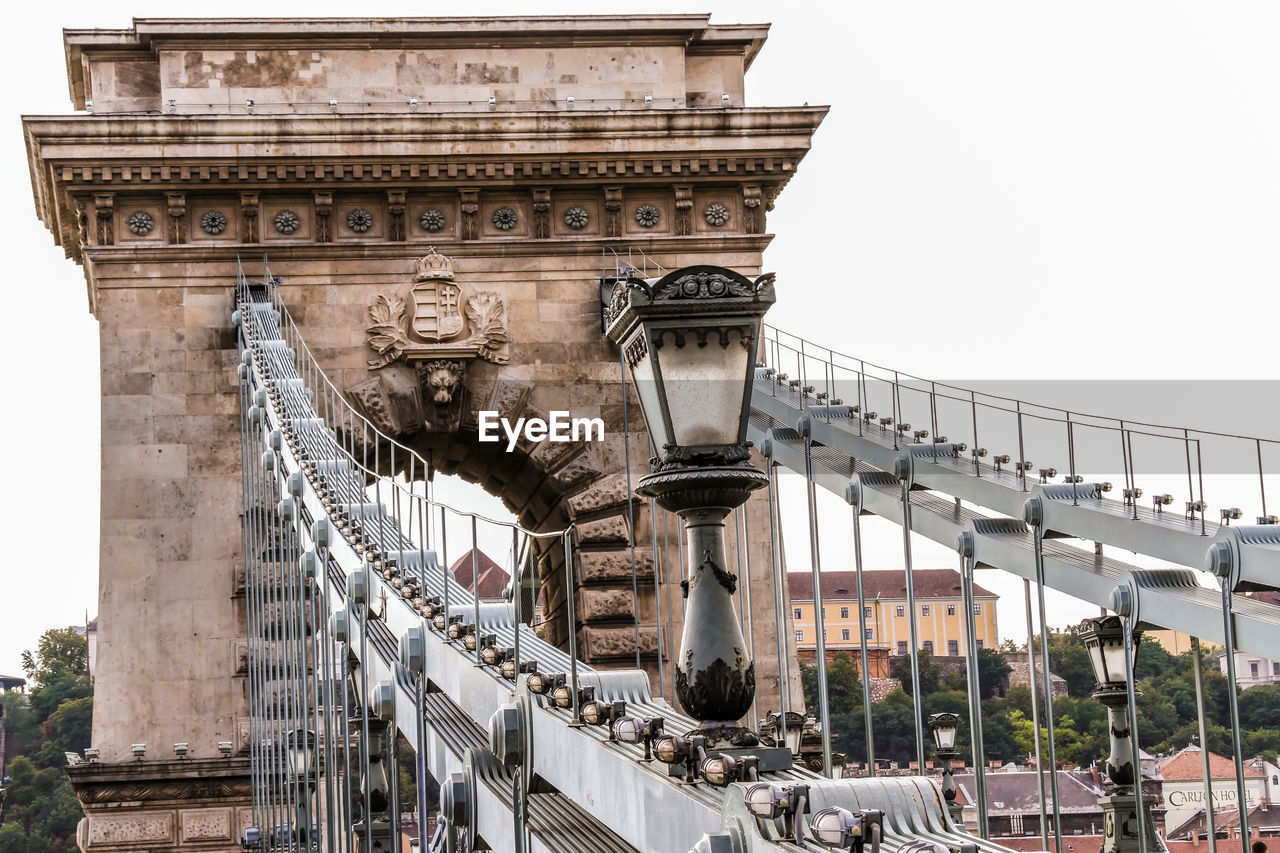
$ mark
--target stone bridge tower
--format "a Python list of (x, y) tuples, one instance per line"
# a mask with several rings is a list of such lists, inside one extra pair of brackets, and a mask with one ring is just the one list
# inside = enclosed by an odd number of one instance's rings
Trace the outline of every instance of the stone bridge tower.
[[(532, 528), (579, 524), (574, 590), (565, 590), (562, 554), (547, 552), (539, 563), (553, 639), (566, 639), (565, 595), (576, 595), (580, 651), (589, 662), (634, 665), (633, 610), (641, 613), (641, 652), (651, 665), (658, 654), (647, 504), (628, 517), (619, 355), (600, 333), (600, 276), (617, 255), (669, 268), (706, 262), (759, 274), (770, 208), (807, 150), (824, 108), (745, 108), (744, 76), (768, 34), (762, 25), (711, 25), (706, 15), (490, 19), (136, 20), (129, 30), (66, 30), (67, 68), (76, 115), (23, 119), (37, 214), (83, 272), (101, 332), (102, 506), (99, 657), (93, 738), (102, 761), (76, 769), (73, 779), (89, 813), (79, 838), (85, 849), (233, 848), (248, 814), (247, 718), (239, 441), (231, 292), (239, 261), (256, 273), (266, 255), (303, 334), (336, 385), (380, 428), (429, 457), (438, 470), (481, 484)], [(605, 420), (606, 441), (517, 447), (477, 442), (476, 409), (514, 416), (563, 409)], [(755, 626), (761, 700), (778, 693), (773, 619)], [(632, 479), (647, 471), (648, 443), (633, 397), (629, 420)], [(766, 537), (749, 555), (757, 601), (773, 601)], [(680, 636), (679, 606), (664, 613), (664, 656)], [(633, 602), (629, 542), (636, 539), (641, 595)], [(457, 340), (455, 315), (473, 312), (471, 337)], [(756, 502), (749, 511), (751, 530), (767, 530), (767, 513)], [(170, 761), (174, 742), (190, 743), (192, 758)], [(672, 582), (679, 579), (675, 555), (661, 555)], [(131, 744), (147, 744), (144, 760), (134, 760)]]

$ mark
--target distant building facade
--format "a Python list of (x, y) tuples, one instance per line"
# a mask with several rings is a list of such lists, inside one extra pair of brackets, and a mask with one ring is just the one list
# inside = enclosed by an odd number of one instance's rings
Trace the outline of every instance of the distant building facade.
[[(857, 573), (850, 571), (825, 571), (821, 573), (826, 650), (829, 656), (842, 651), (851, 653), (858, 664), (860, 646), (865, 642), (872, 657), (869, 662), (872, 677), (887, 677), (889, 657), (909, 654), (910, 631), (904, 570), (872, 570), (863, 572), (866, 632), (861, 634), (857, 609)], [(941, 657), (963, 657), (967, 644), (960, 573), (950, 569), (921, 569), (913, 571), (918, 641), (921, 648)], [(797, 651), (801, 659), (816, 660), (816, 626), (812, 574), (808, 572), (788, 572), (788, 583)], [(975, 636), (979, 648), (996, 648), (998, 641), (997, 618), (997, 595), (975, 584), (974, 589)]]
[[(1205, 786), (1203, 776), (1203, 755), (1200, 746), (1190, 745), (1160, 762), (1158, 766), (1161, 779), (1161, 791), (1165, 809), (1165, 824), (1171, 836), (1187, 823), (1205, 811)], [(1234, 761), (1211, 752), (1209, 758), (1212, 797), (1216, 813), (1220, 809), (1238, 809), (1237, 784)], [(1251, 809), (1266, 804), (1268, 779), (1261, 770), (1246, 766), (1244, 770), (1246, 801)]]
[[(1280, 683), (1280, 658), (1274, 659), (1237, 650), (1234, 657), (1237, 683), (1241, 690), (1260, 685)], [(1247, 597), (1258, 602), (1274, 605), (1280, 605), (1280, 592), (1267, 590), (1243, 593)], [(1224, 675), (1228, 673), (1226, 652), (1220, 650), (1218, 658), (1219, 666)]]

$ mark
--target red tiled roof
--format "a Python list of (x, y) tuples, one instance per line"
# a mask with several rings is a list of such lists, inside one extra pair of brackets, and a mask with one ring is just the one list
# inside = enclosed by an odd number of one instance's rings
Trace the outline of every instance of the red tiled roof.
[[(1188, 747), (1159, 763), (1158, 768), (1163, 778), (1167, 780), (1198, 780), (1203, 778), (1203, 766), (1200, 748)], [(1235, 763), (1230, 759), (1208, 752), (1211, 779), (1235, 779)], [(1244, 767), (1245, 777), (1262, 777), (1264, 774), (1250, 767)]]
[(451, 569), (456, 581), (467, 590), (472, 590), (472, 555), (474, 550), (476, 567), (479, 573), (477, 587), (478, 597), (482, 600), (501, 599), (503, 592), (510, 582), (510, 575), (500, 566), (479, 549), (473, 549), (467, 551), (452, 564)]
[[(917, 598), (959, 598), (961, 594), (961, 577), (958, 571), (951, 569), (914, 569), (913, 573), (914, 591)], [(906, 597), (905, 570), (869, 570), (863, 572), (864, 598), (870, 602), (878, 598), (897, 599)], [(854, 571), (822, 571), (822, 591), (824, 601), (856, 600), (857, 580)], [(812, 572), (795, 571), (787, 574), (791, 601), (813, 601)], [(974, 596), (996, 597), (994, 593), (974, 584)]]
[(1280, 605), (1280, 591), (1270, 590), (1258, 590), (1246, 592), (1243, 594), (1250, 599), (1257, 602), (1274, 605)]

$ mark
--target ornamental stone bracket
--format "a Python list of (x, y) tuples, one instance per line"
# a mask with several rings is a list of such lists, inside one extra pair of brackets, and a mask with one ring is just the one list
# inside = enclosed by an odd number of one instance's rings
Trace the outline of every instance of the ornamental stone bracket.
[(77, 828), (77, 843), (82, 851), (158, 850), (189, 846), (209, 851), (238, 851), (238, 840), (251, 821), (251, 781), (248, 757), (229, 757), (160, 761), (138, 761), (109, 764), (94, 762), (65, 768), (86, 814)]
[(369, 362), (370, 369), (380, 369), (401, 359), (407, 362), (451, 360), (478, 358), (497, 364), (505, 364), (510, 360), (506, 350), (509, 340), (505, 322), (505, 305), (496, 293), (482, 291), (463, 299), (463, 290), (454, 281), (454, 262), (432, 249), (416, 262), (415, 283), (404, 300), (395, 295), (378, 294), (369, 311), (368, 344), (379, 356)]

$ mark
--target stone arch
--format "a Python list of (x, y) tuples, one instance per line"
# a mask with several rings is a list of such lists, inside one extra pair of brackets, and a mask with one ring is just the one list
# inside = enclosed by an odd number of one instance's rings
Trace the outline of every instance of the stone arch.
[[(628, 437), (623, 437), (621, 382), (547, 389), (526, 380), (504, 378), (495, 365), (468, 363), (450, 404), (439, 407), (422, 369), (396, 365), (374, 371), (343, 389), (353, 406), (382, 432), (418, 453), (440, 474), (456, 475), (498, 497), (528, 530), (551, 531), (574, 524), (573, 572), (579, 655), (588, 662), (634, 663), (636, 642), (634, 615), (638, 609), (641, 659), (649, 669), (657, 665), (658, 637), (654, 622), (654, 553), (647, 502), (638, 499), (627, 505), (627, 442), (634, 479), (647, 467), (648, 439), (632, 392)], [(556, 404), (573, 410), (599, 411), (605, 424), (605, 440), (562, 443), (520, 441), (509, 451), (507, 441), (480, 442), (477, 412), (490, 410), (514, 424), (520, 418), (546, 418)], [(557, 539), (540, 542), (537, 560), (548, 640), (564, 646), (568, 639), (564, 553)], [(634, 526), (638, 597), (632, 590), (631, 538)], [(409, 475), (408, 464), (397, 461), (398, 470), (382, 472)], [(378, 459), (389, 460), (389, 453), (378, 453)], [(572, 402), (556, 391), (569, 392)]]

